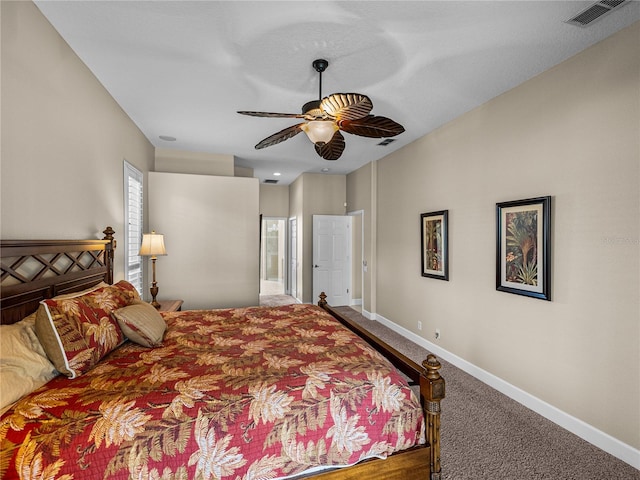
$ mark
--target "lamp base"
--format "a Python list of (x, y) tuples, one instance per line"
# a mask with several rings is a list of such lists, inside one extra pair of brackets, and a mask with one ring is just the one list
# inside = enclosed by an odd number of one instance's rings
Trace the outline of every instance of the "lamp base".
[(160, 304), (156, 299), (159, 289), (154, 281), (151, 288), (150, 287), (150, 292), (152, 296), (152, 301), (150, 302), (152, 306), (153, 306), (157, 309), (159, 309), (161, 305)]

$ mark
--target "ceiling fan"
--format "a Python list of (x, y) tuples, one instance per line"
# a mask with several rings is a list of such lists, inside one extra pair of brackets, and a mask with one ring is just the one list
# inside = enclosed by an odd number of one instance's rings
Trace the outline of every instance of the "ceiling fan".
[(302, 108), (302, 113), (298, 114), (245, 111), (238, 111), (239, 114), (260, 117), (285, 118), (296, 118), (305, 119), (303, 123), (288, 127), (260, 141), (254, 148), (260, 149), (281, 143), (303, 131), (314, 144), (317, 154), (327, 160), (337, 160), (343, 153), (345, 146), (345, 141), (341, 131), (355, 135), (374, 138), (392, 137), (404, 132), (404, 128), (396, 122), (388, 118), (369, 114), (373, 107), (371, 100), (365, 95), (357, 93), (337, 93), (322, 97), (322, 74), (328, 66), (328, 60), (318, 59), (312, 63), (313, 68), (319, 73), (319, 100), (308, 101)]

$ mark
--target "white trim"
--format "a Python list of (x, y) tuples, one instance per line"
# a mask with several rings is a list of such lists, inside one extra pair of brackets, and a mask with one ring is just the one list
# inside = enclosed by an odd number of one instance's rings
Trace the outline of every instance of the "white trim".
[[(360, 216), (360, 238), (361, 238), (359, 266), (360, 272), (360, 292), (361, 297), (358, 299), (351, 299), (351, 305), (362, 305), (365, 293), (365, 286), (364, 263), (365, 259), (364, 255), (365, 247), (365, 213), (364, 209), (347, 212), (347, 215), (352, 217), (356, 216)], [(351, 251), (353, 255), (353, 246), (352, 244)], [(352, 273), (352, 284), (353, 282), (353, 271)]]
[(376, 315), (371, 313), (371, 312), (366, 311), (363, 307), (361, 314), (366, 318), (370, 320), (375, 320)]
[[(293, 216), (287, 218), (287, 250), (286, 254), (287, 272), (285, 293), (295, 298), (298, 303), (299, 301), (295, 296), (297, 293), (298, 288), (297, 261), (298, 256), (297, 239), (298, 232), (297, 231), (297, 216)], [(296, 255), (296, 265), (292, 265), (292, 256), (295, 249)], [(295, 276), (296, 279), (295, 292), (293, 291), (292, 284), (292, 280)], [(294, 228), (295, 226), (295, 231), (296, 245), (293, 245)]]
[[(134, 242), (137, 246), (135, 251), (137, 254), (144, 229), (144, 174), (126, 160), (123, 160), (123, 171), (124, 177), (123, 181), (124, 205), (124, 218), (125, 222), (124, 237), (124, 263), (125, 279), (132, 283), (141, 295), (143, 294), (145, 282), (145, 275), (144, 262), (142, 256), (136, 255), (138, 260), (136, 269), (130, 262), (131, 258), (131, 244)], [(137, 221), (136, 223), (139, 228), (139, 238), (130, 238), (132, 229), (130, 220), (133, 215), (132, 208), (138, 210)], [(139, 197), (135, 199), (137, 203), (131, 204), (130, 189), (134, 181), (139, 185)], [(135, 276), (138, 271), (137, 279)]]
[(363, 316), (370, 319), (374, 319), (401, 335), (417, 344), (516, 401), (583, 439), (635, 468), (640, 470), (640, 451), (579, 419), (536, 397), (475, 365), (431, 342), (405, 328), (400, 326), (380, 315), (362, 312)]

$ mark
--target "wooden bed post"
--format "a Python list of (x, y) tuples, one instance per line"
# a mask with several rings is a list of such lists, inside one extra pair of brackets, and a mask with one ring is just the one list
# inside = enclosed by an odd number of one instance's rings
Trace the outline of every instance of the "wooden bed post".
[(324, 291), (319, 294), (319, 298), (318, 305), (322, 308), (324, 308), (329, 305), (328, 304), (326, 300), (327, 296)]
[[(410, 378), (414, 385), (419, 383), (421, 404), (425, 420), (426, 439), (427, 443), (412, 452), (420, 455), (424, 454), (419, 462), (421, 466), (416, 471), (415, 466), (411, 466), (411, 474), (408, 469), (403, 471), (402, 476), (389, 475), (389, 478), (419, 478), (427, 480), (442, 480), (440, 452), (440, 402), (445, 396), (445, 381), (439, 373), (441, 366), (435, 355), (429, 354), (421, 365), (412, 360), (385, 342), (381, 340), (354, 321), (331, 307), (326, 300), (327, 296), (323, 291), (319, 296), (318, 305), (329, 313), (344, 325), (363, 339), (390, 361), (393, 365)], [(347, 478), (387, 478), (384, 473), (372, 470), (361, 477), (351, 476)], [(409, 452), (397, 452), (390, 456), (387, 460), (407, 454)], [(425, 472), (429, 462), (429, 479), (425, 478), (427, 472), (414, 476), (415, 471)], [(319, 475), (323, 480), (330, 477)]]
[(441, 480), (440, 443), (440, 402), (445, 396), (445, 382), (438, 370), (442, 367), (435, 355), (429, 354), (422, 364), (425, 370), (420, 377), (420, 385), (421, 399), (423, 408), (427, 422), (426, 429), (427, 440), (431, 448), (431, 457), (430, 480)]
[(105, 251), (105, 256), (104, 261), (107, 268), (106, 283), (113, 284), (113, 277), (114, 255), (114, 251), (116, 247), (116, 241), (113, 235), (115, 232), (111, 226), (107, 226), (103, 232), (106, 236), (102, 239), (111, 242), (106, 246)]

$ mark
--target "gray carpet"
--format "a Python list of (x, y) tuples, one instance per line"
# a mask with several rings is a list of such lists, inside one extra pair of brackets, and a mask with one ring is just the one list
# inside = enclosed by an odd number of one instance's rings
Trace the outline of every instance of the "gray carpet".
[[(446, 382), (446, 397), (442, 403), (441, 434), (441, 454), (443, 478), (449, 480), (473, 480), (486, 479), (509, 480), (537, 480), (541, 479), (572, 480), (640, 480), (640, 472), (629, 465), (583, 440), (476, 379), (454, 366), (441, 360), (442, 366), (441, 372)], [(338, 307), (339, 311), (355, 321), (418, 363), (426, 358), (427, 351), (381, 324), (367, 319), (349, 307)]]

